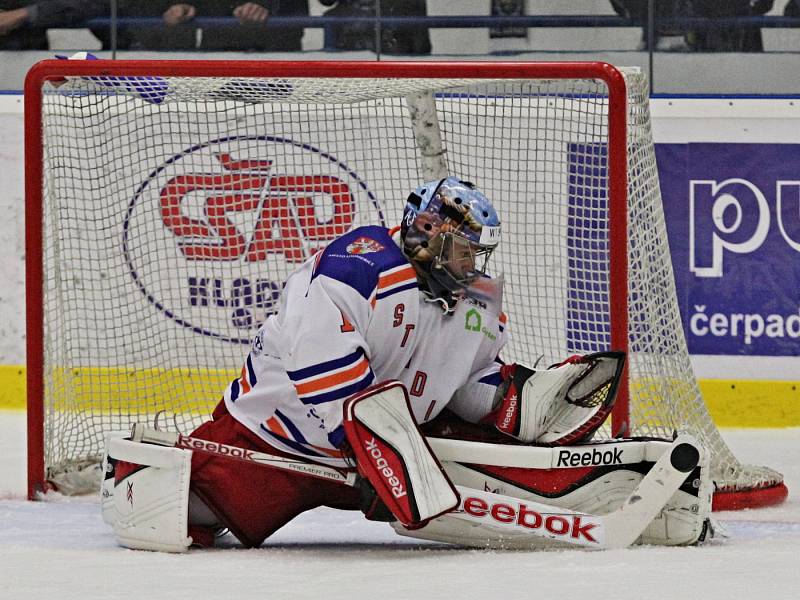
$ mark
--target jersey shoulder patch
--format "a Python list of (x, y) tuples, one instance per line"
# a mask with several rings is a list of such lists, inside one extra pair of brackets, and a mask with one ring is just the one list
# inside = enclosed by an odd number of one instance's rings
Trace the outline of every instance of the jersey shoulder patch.
[(408, 289), (409, 284), (416, 285), (416, 278), (412, 267), (385, 228), (377, 226), (365, 226), (354, 229), (330, 243), (321, 253), (316, 262), (312, 279), (322, 275), (345, 284), (357, 291), (364, 299), (369, 299), (376, 290), (379, 298), (381, 293), (396, 290), (402, 283), (403, 289)]

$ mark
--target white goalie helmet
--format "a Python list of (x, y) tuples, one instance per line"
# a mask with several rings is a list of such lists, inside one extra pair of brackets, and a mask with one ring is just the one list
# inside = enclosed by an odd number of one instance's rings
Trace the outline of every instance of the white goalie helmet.
[(500, 220), (490, 200), (472, 184), (454, 177), (448, 177), (443, 179), (425, 183), (410, 194), (407, 200), (401, 225), (401, 235), (404, 252), (415, 268), (422, 283), (423, 291), (433, 299), (441, 301), (447, 312), (452, 311), (458, 296), (467, 291), (473, 282), (484, 276), (489, 259), (500, 240)]

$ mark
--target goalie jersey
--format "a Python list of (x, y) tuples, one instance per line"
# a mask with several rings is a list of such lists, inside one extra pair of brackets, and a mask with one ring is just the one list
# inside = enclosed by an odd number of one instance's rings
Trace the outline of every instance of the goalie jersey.
[(500, 294), (491, 300), (460, 299), (453, 314), (445, 314), (438, 302), (428, 302), (418, 288), (416, 273), (386, 228), (369, 226), (357, 228), (337, 239), (307, 261), (287, 279), (277, 313), (267, 319), (257, 333), (240, 375), (227, 388), (223, 397), (229, 413), (274, 448), (333, 466), (345, 465), (338, 447), (343, 443), (343, 403), (349, 396), (379, 381), (397, 379), (406, 385), (413, 414), (419, 424), (433, 419), (445, 406), (473, 423), (491, 411), (495, 391), (501, 380), (498, 354), (506, 340), (506, 322), (500, 306)]

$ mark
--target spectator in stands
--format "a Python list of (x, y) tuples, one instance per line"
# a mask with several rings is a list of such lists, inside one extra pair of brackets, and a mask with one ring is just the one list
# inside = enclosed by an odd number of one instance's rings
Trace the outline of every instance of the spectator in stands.
[[(120, 18), (152, 17), (160, 16), (164, 25), (155, 27), (133, 26), (120, 28), (118, 36), (118, 47), (126, 49), (231, 51), (287, 51), (300, 50), (303, 28), (270, 28), (264, 27), (270, 16), (308, 16), (308, 0), (260, 0), (256, 2), (244, 2), (240, 0), (192, 0), (186, 3), (179, 3), (169, 0), (120, 0), (119, 13)], [(231, 17), (237, 19), (238, 23), (208, 26), (199, 29), (194, 19), (204, 17)], [(106, 30), (94, 30), (95, 34), (102, 40), (105, 48), (110, 47), (110, 33)]]
[[(674, 19), (691, 16), (690, 0), (655, 0), (654, 30), (653, 34), (652, 47), (657, 50), (690, 50), (686, 39), (687, 31), (683, 27), (665, 23), (664, 20)], [(641, 24), (643, 31), (640, 49), (644, 50), (648, 49), (648, 35), (649, 19), (648, 0), (610, 0), (614, 10), (621, 16), (632, 19)]]
[[(774, 0), (655, 0), (654, 37), (654, 48), (661, 50), (712, 51), (725, 52), (756, 52), (764, 50), (760, 28), (749, 26), (717, 26), (709, 28), (689, 29), (664, 23), (663, 19), (676, 19), (690, 17), (701, 17), (711, 19), (753, 16), (762, 15), (771, 10)], [(641, 23), (644, 30), (642, 49), (646, 48), (648, 20), (648, 0), (611, 0), (612, 5), (617, 13)]]
[(48, 50), (46, 32), (48, 28), (64, 28), (78, 26), (90, 18), (104, 13), (104, 2), (95, 0), (42, 0), (38, 2), (0, 0), (0, 50)]
[[(722, 26), (694, 31), (689, 34), (688, 38), (691, 49), (698, 51), (737, 52), (758, 52), (763, 51), (763, 42), (760, 28), (752, 26)], [(695, 16), (710, 18), (722, 18), (756, 16), (763, 15), (772, 9), (774, 0), (691, 0), (692, 5)]]
[(250, 2), (215, 0), (202, 0), (197, 3), (201, 16), (233, 16), (239, 20), (239, 25), (204, 28), (200, 48), (206, 50), (275, 51), (298, 51), (302, 49), (301, 42), (304, 28), (263, 28), (270, 16), (309, 16), (308, 0), (262, 0), (258, 3)]
[[(376, 13), (376, 2), (380, 2), (380, 17), (411, 16), (426, 16), (426, 0), (319, 0), (322, 5), (334, 7), (325, 12), (325, 16), (359, 16), (374, 17)], [(428, 27), (395, 28), (382, 26), (380, 33), (380, 51), (385, 54), (404, 55), (413, 55), (430, 54), (431, 46)], [(369, 24), (347, 24), (332, 26), (330, 30), (332, 39), (326, 39), (326, 46), (341, 50), (376, 50), (374, 25)]]

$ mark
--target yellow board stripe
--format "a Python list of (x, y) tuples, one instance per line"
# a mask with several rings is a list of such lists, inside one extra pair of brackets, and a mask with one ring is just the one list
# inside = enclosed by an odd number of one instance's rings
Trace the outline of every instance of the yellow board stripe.
[(24, 410), (26, 407), (26, 369), (24, 366), (0, 365), (0, 409), (9, 409)]
[[(184, 413), (209, 414), (220, 399), (228, 383), (238, 375), (235, 371), (204, 369), (142, 369), (106, 368), (75, 368), (53, 372), (52, 380), (56, 410), (82, 412), (135, 414), (154, 413), (164, 407), (165, 399), (169, 399), (169, 411), (173, 413)], [(24, 409), (26, 405), (26, 369), (19, 366), (0, 366), (0, 409)], [(59, 403), (58, 398), (71, 398), (69, 405)]]
[(747, 381), (706, 379), (699, 381), (702, 394), (717, 427), (800, 427), (800, 382), (747, 380)]
[[(159, 399), (170, 397), (174, 402), (171, 411), (210, 414), (226, 386), (238, 373), (212, 369), (145, 370), (85, 368), (71, 370), (56, 377), (56, 386), (71, 386), (75, 399), (73, 409), (113, 412), (125, 405), (126, 410), (145, 412), (153, 409)], [(701, 391), (714, 421), (718, 427), (800, 427), (800, 382), (783, 381), (731, 380), (704, 379), (699, 381)], [(0, 409), (24, 410), (26, 405), (26, 370), (24, 366), (0, 365)]]

